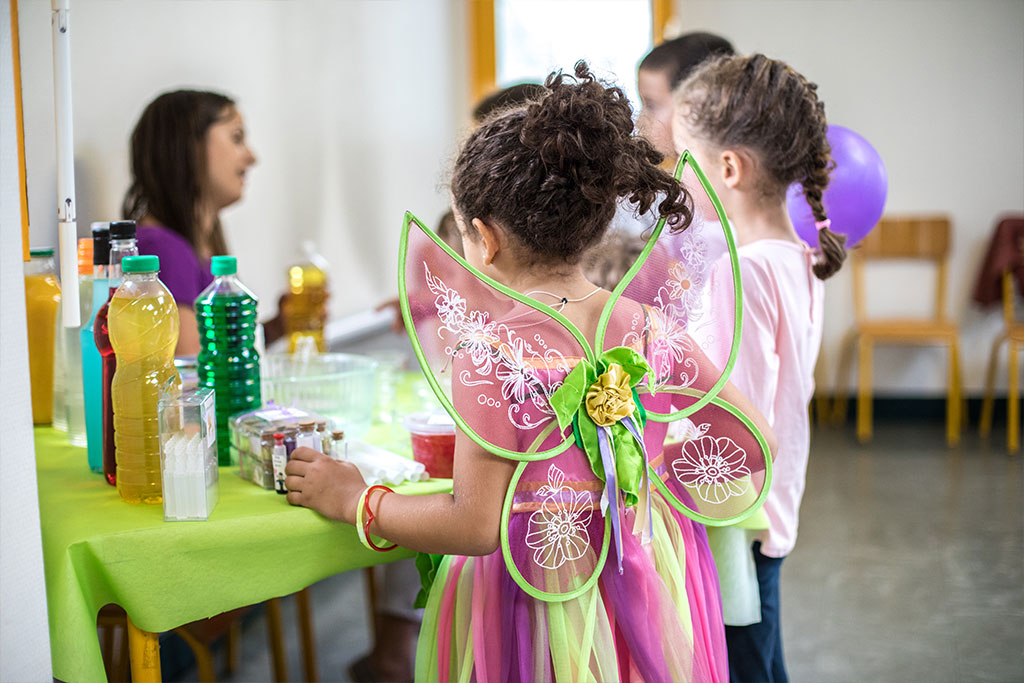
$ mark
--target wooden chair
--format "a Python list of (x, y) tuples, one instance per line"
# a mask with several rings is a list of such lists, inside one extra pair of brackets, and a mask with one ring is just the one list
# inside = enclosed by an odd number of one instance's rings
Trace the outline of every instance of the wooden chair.
[[(878, 225), (851, 253), (855, 318), (855, 325), (844, 342), (836, 385), (837, 397), (833, 418), (846, 415), (846, 398), (841, 388), (849, 374), (852, 351), (855, 344), (858, 358), (857, 436), (862, 443), (870, 440), (872, 433), (872, 393), (873, 349), (876, 344), (899, 345), (936, 345), (948, 347), (949, 353), (947, 385), (947, 440), (950, 446), (958, 444), (964, 413), (962, 403), (959, 336), (958, 325), (947, 318), (946, 309), (948, 257), (951, 243), (951, 227), (949, 218), (944, 216), (884, 217)], [(864, 286), (864, 270), (867, 262), (899, 259), (921, 260), (934, 263), (938, 267), (934, 314), (929, 318), (869, 318), (866, 313)]]
[[(226, 672), (230, 675), (237, 671), (241, 633), (241, 617), (251, 608), (245, 607), (173, 629), (190, 648), (196, 660), (198, 679), (204, 683), (215, 683), (216, 671), (210, 644), (226, 636)], [(111, 604), (100, 609), (98, 625), (105, 667), (109, 681), (128, 680), (128, 651), (126, 614), (121, 607)], [(311, 683), (318, 681), (314, 632), (309, 587), (295, 593), (304, 680)], [(273, 680), (280, 682), (287, 681), (287, 665), (281, 615), (280, 598), (272, 598), (264, 603)], [(115, 657), (115, 643), (119, 647)]]
[(982, 408), (980, 424), (980, 433), (985, 438), (991, 433), (994, 402), (994, 385), (1000, 347), (1007, 342), (1009, 353), (1008, 359), (1009, 373), (1007, 403), (1007, 450), (1011, 453), (1016, 452), (1020, 445), (1020, 432), (1021, 424), (1019, 400), (1020, 393), (1021, 371), (1019, 363), (1021, 353), (1024, 349), (1024, 322), (1014, 321), (1014, 303), (1013, 280), (1011, 272), (1007, 269), (1002, 276), (1004, 329), (993, 343), (986, 376), (986, 385)]

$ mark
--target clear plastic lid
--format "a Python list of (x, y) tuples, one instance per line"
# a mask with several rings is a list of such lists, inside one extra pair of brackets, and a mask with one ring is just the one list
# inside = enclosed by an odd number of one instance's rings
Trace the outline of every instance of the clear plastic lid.
[(413, 434), (455, 434), (455, 424), (451, 417), (445, 412), (433, 411), (426, 411), (410, 414), (403, 419), (403, 426)]

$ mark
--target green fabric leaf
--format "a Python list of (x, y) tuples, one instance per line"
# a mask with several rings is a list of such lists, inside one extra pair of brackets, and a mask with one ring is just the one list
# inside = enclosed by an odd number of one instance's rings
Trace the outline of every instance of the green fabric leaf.
[(601, 457), (596, 425), (582, 409), (573, 417), (573, 427), (577, 445), (586, 455), (593, 471), (596, 476), (604, 482), (605, 474)]
[(418, 609), (426, 607), (427, 602), (430, 591), (444, 556), (425, 553), (418, 553), (415, 559), (415, 565), (419, 573), (421, 582), (421, 587), (416, 597), (413, 607)]
[(612, 439), (615, 451), (616, 475), (618, 486), (623, 493), (625, 504), (628, 508), (634, 505), (639, 501), (639, 491), (643, 474), (646, 464), (638, 444), (627, 428), (622, 423), (618, 423), (611, 428)]
[(593, 368), (582, 358), (572, 371), (568, 374), (560, 387), (551, 395), (549, 402), (556, 415), (560, 429), (564, 430), (573, 421), (573, 417), (581, 408), (586, 391), (596, 378)]
[(620, 365), (630, 377), (630, 386), (636, 386), (644, 376), (649, 374), (649, 367), (644, 357), (633, 349), (627, 347), (619, 346), (602, 353), (598, 359), (599, 374), (604, 372), (608, 365), (614, 363)]

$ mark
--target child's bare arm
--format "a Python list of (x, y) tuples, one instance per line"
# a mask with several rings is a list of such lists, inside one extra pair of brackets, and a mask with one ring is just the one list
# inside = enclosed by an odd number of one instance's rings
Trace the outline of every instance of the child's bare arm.
[[(375, 518), (370, 528), (371, 533), (410, 549), (439, 554), (482, 555), (491, 553), (498, 547), (501, 506), (516, 463), (486, 452), (458, 431), (453, 472), (453, 493), (424, 496), (410, 496), (373, 492), (369, 499)], [(356, 504), (366, 485), (356, 468), (350, 464), (335, 462), (312, 449), (295, 449), (287, 468), (288, 502), (313, 509), (326, 517), (351, 524), (355, 523)]]

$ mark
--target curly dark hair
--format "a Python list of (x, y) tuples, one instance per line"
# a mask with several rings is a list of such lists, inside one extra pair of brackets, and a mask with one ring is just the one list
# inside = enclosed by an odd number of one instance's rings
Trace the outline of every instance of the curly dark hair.
[[(747, 57), (716, 57), (702, 64), (676, 90), (677, 108), (686, 126), (693, 134), (719, 148), (742, 147), (755, 154), (766, 176), (763, 190), (767, 195), (783, 197), (789, 184), (799, 181), (816, 221), (824, 221), (827, 217), (822, 200), (833, 165), (824, 106), (817, 96), (817, 86), (783, 62), (757, 54)], [(824, 280), (836, 273), (845, 261), (845, 237), (825, 228), (818, 231), (819, 243), (818, 258), (814, 266), (815, 275)]]
[(455, 164), (452, 187), (456, 208), (468, 224), (474, 217), (500, 225), (537, 264), (578, 264), (584, 252), (601, 238), (608, 227), (620, 198), (626, 198), (642, 213), (655, 206), (674, 231), (684, 230), (692, 219), (692, 197), (671, 175), (657, 167), (664, 157), (642, 137), (635, 135), (631, 107), (622, 89), (599, 82), (583, 60), (575, 64), (574, 76), (557, 71), (547, 77), (540, 99), (521, 107), (500, 111), (473, 132), (462, 147)]

